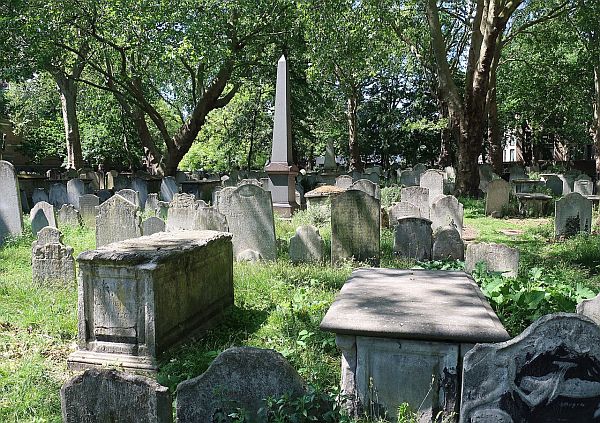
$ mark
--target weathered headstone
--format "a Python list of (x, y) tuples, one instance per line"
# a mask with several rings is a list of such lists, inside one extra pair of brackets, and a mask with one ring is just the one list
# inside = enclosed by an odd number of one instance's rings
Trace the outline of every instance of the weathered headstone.
[(153, 379), (109, 369), (98, 370), (94, 369), (90, 369), (74, 377), (65, 383), (60, 390), (63, 423), (98, 423), (102, 422), (155, 423), (172, 423), (172, 403), (168, 388), (160, 385)]
[(33, 234), (36, 235), (43, 227), (49, 226), (55, 228), (57, 227), (56, 220), (56, 215), (54, 207), (50, 204), (42, 201), (37, 203), (31, 211), (30, 215), (31, 229)]
[(160, 191), (160, 198), (162, 201), (171, 202), (175, 194), (179, 192), (179, 188), (175, 179), (171, 176), (167, 176), (162, 179)]
[(479, 189), (483, 192), (487, 192), (487, 187), (489, 183), (494, 179), (494, 171), (490, 164), (485, 163), (480, 165), (479, 166), (479, 172), (480, 180)]
[(431, 259), (433, 238), (430, 220), (416, 217), (405, 217), (399, 219), (394, 229), (394, 240), (393, 251), (396, 256), (399, 257), (423, 261)]
[(37, 233), (37, 240), (33, 242), (32, 249), (32, 275), (34, 283), (58, 283), (66, 285), (75, 283), (75, 264), (73, 256), (73, 248), (63, 245), (61, 232), (54, 227), (46, 226)]
[(317, 228), (311, 225), (303, 225), (296, 229), (295, 235), (290, 239), (289, 250), (290, 259), (293, 263), (308, 262), (319, 262), (323, 261), (324, 255), (324, 242)]
[(378, 199), (360, 190), (350, 190), (332, 196), (331, 201), (331, 259), (334, 264), (347, 259), (367, 262), (375, 265), (379, 263), (380, 251), (380, 203)]
[(440, 227), (435, 231), (433, 236), (432, 259), (435, 260), (464, 260), (465, 246), (460, 234), (456, 228), (452, 226)]
[(207, 371), (198, 377), (180, 383), (177, 388), (177, 423), (215, 422), (240, 409), (245, 411), (250, 421), (267, 423), (267, 417), (260, 409), (265, 407), (265, 398), (278, 398), (287, 394), (292, 400), (305, 394), (304, 383), (294, 368), (277, 351), (246, 347), (234, 347), (226, 350), (213, 361)]
[(135, 190), (127, 188), (117, 191), (115, 194), (120, 196), (139, 207), (140, 207), (140, 199), (138, 194)]
[(557, 176), (560, 178), (563, 184), (562, 195), (565, 195), (569, 193), (573, 192), (574, 184), (575, 179), (573, 175), (569, 174), (558, 174)]
[(419, 208), (420, 213), (420, 217), (429, 219), (430, 214), (429, 201), (429, 189), (416, 186), (409, 186), (411, 187), (402, 188), (401, 193), (401, 201), (409, 203)]
[(509, 169), (509, 181), (521, 179), (527, 179), (527, 175), (523, 166), (522, 165), (514, 164), (516, 165), (512, 165)]
[(348, 189), (352, 184), (352, 177), (348, 175), (341, 175), (336, 178), (335, 183), (336, 186), (343, 189)]
[(145, 206), (149, 192), (148, 191), (148, 184), (146, 180), (139, 178), (132, 178), (131, 188), (138, 193), (139, 203), (140, 207), (144, 210)]
[(110, 198), (112, 197), (113, 193), (109, 190), (105, 189), (101, 189), (96, 192), (97, 197), (98, 196), (100, 203), (102, 203), (106, 201)]
[(399, 183), (406, 187), (415, 186), (419, 186), (421, 174), (412, 169), (406, 169), (399, 172)]
[(597, 421), (600, 407), (600, 328), (589, 319), (574, 314), (558, 313), (542, 317), (514, 339), (498, 344), (478, 344), (465, 355), (463, 370), (463, 384), (460, 417), (460, 423), (485, 422), (511, 423), (516, 422), (552, 422), (575, 423)]
[(96, 221), (96, 207), (100, 205), (100, 200), (98, 196), (91, 194), (86, 194), (79, 197), (79, 211), (81, 216), (82, 222), (85, 226), (92, 228), (95, 227)]
[(96, 244), (97, 248), (111, 243), (141, 236), (139, 207), (119, 195), (115, 195), (98, 207), (96, 219)]
[(380, 188), (378, 184), (371, 181), (367, 179), (360, 179), (352, 184), (347, 190), (359, 190), (364, 192), (378, 200), (381, 200)]
[(203, 229), (197, 227), (196, 220), (196, 212), (199, 207), (201, 207), (201, 203), (197, 200), (194, 195), (185, 193), (175, 193), (172, 200), (169, 204), (166, 231), (185, 230), (194, 230)]
[(158, 195), (157, 193), (149, 193), (146, 200), (144, 209), (147, 211), (155, 211), (158, 207), (159, 200)]
[(153, 216), (146, 219), (142, 222), (142, 235), (147, 236), (152, 235), (156, 233), (165, 231), (166, 227), (165, 223), (162, 219)]
[(502, 215), (504, 209), (509, 205), (511, 188), (509, 183), (502, 179), (490, 181), (487, 187), (485, 210), (486, 216), (493, 215), (495, 216)]
[(69, 204), (64, 204), (59, 210), (57, 214), (58, 219), (58, 223), (61, 228), (65, 226), (78, 227), (82, 225), (82, 221), (80, 213), (73, 205)]
[(74, 205), (79, 211), (79, 197), (86, 193), (85, 186), (84, 182), (79, 179), (72, 179), (67, 182), (67, 189), (68, 203)]
[(561, 178), (557, 175), (551, 174), (553, 175), (546, 175), (545, 178), (546, 187), (551, 191), (554, 196), (562, 196), (563, 194), (563, 182)]
[(464, 209), (462, 204), (453, 196), (447, 196), (441, 197), (431, 205), (430, 214), (430, 219), (432, 222), (432, 230), (434, 231), (438, 228), (450, 225), (456, 227), (460, 234), (462, 234), (463, 227)]
[(22, 215), (19, 186), (18, 181), (13, 165), (6, 161), (0, 160), (0, 245), (2, 245), (5, 239), (9, 236), (16, 236), (21, 235), (23, 230)]
[(323, 167), (325, 171), (335, 171), (337, 168), (334, 145), (334, 141), (330, 138), (327, 142), (326, 147), (324, 158), (324, 163)]
[(574, 183), (574, 192), (578, 193), (584, 196), (588, 196), (593, 195), (593, 182), (589, 180), (583, 179), (579, 179), (581, 180), (576, 180)]
[(59, 209), (61, 208), (63, 204), (70, 204), (69, 199), (65, 185), (57, 183), (50, 186), (49, 193), (49, 202), (55, 207)]
[(496, 272), (500, 272), (507, 277), (516, 277), (518, 274), (519, 256), (519, 250), (507, 246), (503, 244), (487, 243), (473, 243), (467, 245), (465, 263), (465, 271), (471, 273), (479, 262), (484, 262), (488, 271)]
[(444, 195), (444, 184), (445, 172), (435, 169), (430, 169), (425, 172), (420, 178), (420, 187), (429, 189), (429, 200), (430, 206), (435, 199), (439, 196)]
[(388, 212), (390, 225), (392, 227), (397, 224), (398, 219), (405, 217), (416, 217), (421, 218), (421, 213), (419, 207), (409, 202), (405, 201), (400, 201), (389, 208)]
[(244, 250), (255, 250), (266, 260), (275, 260), (277, 255), (273, 210), (271, 199), (271, 193), (253, 185), (243, 185), (235, 188), (231, 187), (224, 188), (219, 192), (217, 210), (225, 216), (229, 228), (229, 232), (233, 234), (233, 248), (235, 257)]
[(573, 236), (580, 232), (584, 232), (588, 233), (591, 231), (592, 219), (592, 202), (578, 193), (569, 193), (555, 202), (555, 236)]
[(600, 325), (600, 294), (595, 297), (590, 299), (586, 299), (582, 301), (577, 305), (576, 309), (577, 313), (585, 316), (593, 320), (598, 325)]
[(32, 199), (33, 205), (41, 201), (49, 202), (49, 198), (47, 193), (45, 189), (43, 188), (35, 188), (32, 195)]

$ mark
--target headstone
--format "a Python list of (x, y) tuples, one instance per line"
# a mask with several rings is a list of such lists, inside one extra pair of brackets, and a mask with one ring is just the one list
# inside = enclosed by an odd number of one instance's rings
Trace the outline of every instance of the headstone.
[(409, 203), (419, 208), (420, 213), (420, 217), (429, 219), (430, 214), (429, 201), (429, 189), (416, 186), (412, 186), (410, 187), (402, 188), (401, 193), (401, 201)]
[(251, 178), (247, 179), (243, 179), (238, 183), (238, 187), (239, 186), (246, 184), (250, 184), (261, 187), (262, 189), (262, 184), (259, 180)]
[(229, 228), (229, 232), (233, 234), (233, 244), (234, 256), (247, 249), (257, 251), (266, 260), (276, 260), (277, 253), (271, 193), (253, 185), (243, 185), (235, 188), (231, 187), (224, 188), (219, 192), (217, 210), (225, 216)]
[(149, 193), (146, 200), (144, 209), (147, 211), (155, 211), (158, 207), (159, 200), (158, 195), (157, 193)]
[(138, 193), (139, 204), (142, 209), (144, 208), (147, 200), (148, 194), (148, 184), (146, 180), (139, 178), (132, 178), (131, 188)]
[(75, 274), (75, 265), (73, 255), (73, 248), (63, 245), (61, 232), (54, 227), (46, 226), (37, 233), (37, 240), (33, 242), (32, 249), (32, 275), (34, 283), (59, 283), (65, 285), (74, 285), (76, 281)]
[(343, 189), (348, 189), (352, 184), (352, 177), (348, 175), (341, 175), (336, 178), (335, 182), (335, 186), (336, 186)]
[(479, 166), (479, 171), (480, 181), (479, 188), (483, 193), (487, 192), (487, 188), (489, 183), (494, 179), (494, 171), (490, 164), (485, 163), (480, 165)]
[(323, 166), (325, 171), (335, 171), (337, 168), (335, 153), (334, 145), (334, 141), (330, 138), (327, 142), (325, 154), (324, 159), (324, 164)]
[(162, 219), (153, 216), (146, 219), (142, 222), (142, 235), (147, 236), (152, 235), (159, 232), (163, 232), (167, 229), (165, 223)]
[(465, 271), (471, 273), (479, 262), (484, 262), (488, 271), (495, 272), (500, 272), (507, 277), (514, 277), (518, 276), (519, 252), (517, 249), (511, 248), (503, 244), (485, 243), (472, 243), (467, 245), (465, 263)]
[(175, 179), (178, 184), (182, 183), (183, 182), (188, 181), (188, 177), (186, 173), (182, 171), (176, 171), (175, 175)]
[(126, 188), (128, 189), (123, 189), (116, 192), (115, 194), (120, 196), (139, 207), (140, 207), (140, 199), (138, 193), (132, 189)]
[(431, 205), (430, 216), (432, 223), (432, 230), (434, 231), (438, 228), (448, 226), (455, 226), (461, 235), (463, 228), (464, 209), (463, 205), (453, 196), (448, 195), (441, 197)]
[(558, 313), (541, 317), (521, 334), (513, 339), (499, 344), (478, 344), (464, 356), (462, 397), (460, 416), (460, 423), (481, 422), (552, 422), (575, 423), (597, 421), (600, 407), (600, 328), (589, 319), (574, 314)]
[(96, 192), (97, 197), (98, 196), (100, 203), (102, 203), (106, 201), (110, 198), (112, 197), (113, 193), (109, 190), (105, 189), (101, 189)]
[(167, 217), (166, 231), (185, 230), (213, 230), (227, 232), (228, 228), (226, 217), (213, 207), (207, 207), (205, 202), (201, 200), (195, 200), (194, 196), (190, 194), (185, 194), (175, 194), (173, 201), (169, 205)]
[(434, 200), (439, 196), (444, 195), (444, 182), (445, 172), (435, 169), (431, 169), (422, 174), (420, 180), (420, 187), (429, 189), (429, 201), (431, 205)]
[(562, 236), (573, 236), (580, 232), (590, 233), (592, 222), (592, 202), (578, 193), (569, 193), (555, 202), (555, 234), (557, 237)]
[(375, 265), (379, 263), (380, 251), (380, 203), (378, 199), (360, 190), (350, 190), (332, 196), (331, 201), (331, 259), (334, 264), (344, 260), (352, 259), (363, 262), (367, 262)]
[(21, 188), (20, 192), (21, 208), (23, 213), (29, 213), (31, 208), (30, 209), (29, 202), (27, 197), (27, 193), (23, 190)]
[(583, 179), (579, 179), (581, 180), (576, 180), (574, 183), (574, 192), (580, 194), (584, 196), (588, 196), (593, 195), (593, 182), (589, 180)]
[(118, 172), (114, 170), (110, 170), (106, 175), (106, 179), (105, 188), (109, 190), (115, 190), (115, 179), (118, 175)]
[(504, 209), (509, 206), (511, 187), (509, 183), (502, 179), (490, 181), (487, 187), (485, 210), (486, 216), (502, 214)]
[(153, 379), (109, 369), (98, 370), (94, 369), (89, 369), (82, 373), (72, 378), (63, 385), (60, 391), (62, 418), (64, 423), (133, 422), (172, 423), (172, 403), (168, 388), (160, 385)]
[(352, 184), (347, 190), (359, 190), (364, 192), (378, 200), (382, 199), (381, 198), (380, 188), (379, 185), (367, 179), (360, 179)]
[(444, 168), (445, 178), (446, 180), (451, 181), (455, 181), (456, 179), (456, 172), (455, 168), (451, 166), (448, 166)]
[(523, 166), (519, 165), (512, 165), (509, 170), (509, 181), (515, 180), (518, 179), (527, 179), (528, 177)]
[(561, 178), (557, 175), (546, 175), (545, 178), (546, 187), (552, 192), (552, 195), (557, 196), (562, 196), (563, 194), (563, 182)]
[(86, 193), (85, 186), (84, 182), (79, 179), (72, 179), (67, 182), (67, 189), (68, 203), (74, 205), (79, 211), (79, 197)]
[(562, 194), (563, 195), (573, 192), (574, 184), (575, 179), (574, 179), (573, 175), (567, 174), (560, 174), (556, 176), (558, 176), (562, 182), (563, 183)]
[(32, 201), (34, 205), (39, 202), (42, 201), (49, 202), (49, 198), (47, 193), (45, 189), (43, 188), (35, 188), (32, 195)]
[(577, 313), (585, 316), (591, 319), (598, 325), (600, 325), (600, 294), (595, 297), (591, 299), (586, 299), (577, 304), (576, 309)]
[(59, 209), (61, 208), (63, 204), (70, 204), (69, 199), (65, 185), (57, 183), (50, 186), (49, 193), (49, 202), (55, 207)]
[(390, 225), (392, 227), (396, 225), (398, 219), (405, 217), (414, 217), (421, 218), (420, 208), (415, 205), (406, 201), (400, 201), (389, 208), (388, 212)]
[(57, 227), (56, 220), (56, 216), (54, 207), (50, 204), (46, 202), (38, 202), (31, 211), (30, 216), (31, 227), (32, 233), (36, 236), (39, 231), (44, 227), (49, 226), (55, 228)]
[(174, 177), (167, 176), (162, 179), (160, 191), (160, 198), (162, 201), (171, 202), (175, 194), (179, 192), (179, 188)]
[(119, 195), (115, 195), (98, 207), (96, 219), (96, 246), (98, 248), (111, 243), (141, 236), (139, 207)]
[(216, 422), (239, 409), (243, 409), (247, 413), (248, 421), (267, 422), (267, 416), (258, 411), (265, 406), (265, 398), (279, 398), (286, 394), (293, 400), (305, 393), (304, 383), (294, 368), (277, 351), (246, 347), (234, 347), (226, 350), (213, 361), (206, 372), (198, 377), (180, 383), (177, 388), (177, 423)]
[(58, 222), (60, 227), (68, 226), (73, 227), (78, 227), (82, 225), (82, 221), (80, 213), (73, 205), (69, 204), (64, 204), (59, 210), (57, 215), (58, 217)]
[(84, 194), (79, 199), (79, 210), (83, 224), (90, 228), (94, 228), (96, 223), (96, 207), (100, 205), (100, 200), (98, 196), (91, 194)]
[(394, 238), (393, 251), (395, 256), (410, 259), (421, 261), (431, 260), (433, 238), (431, 226), (431, 221), (427, 219), (412, 217), (399, 218), (394, 230)]
[(289, 250), (290, 259), (293, 263), (310, 262), (322, 262), (324, 257), (324, 242), (317, 228), (311, 225), (303, 225), (296, 229), (295, 235), (290, 239)]
[(441, 227), (436, 230), (433, 237), (432, 258), (434, 260), (464, 260), (465, 246), (460, 234), (456, 228), (452, 226)]

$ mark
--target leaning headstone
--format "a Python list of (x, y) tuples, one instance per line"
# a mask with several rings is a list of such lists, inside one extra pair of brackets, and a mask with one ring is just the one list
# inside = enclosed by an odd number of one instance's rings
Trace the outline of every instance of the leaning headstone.
[(168, 388), (160, 385), (153, 379), (109, 369), (98, 370), (94, 369), (89, 369), (66, 382), (60, 390), (63, 423), (137, 422), (172, 423), (172, 403)]
[(432, 222), (432, 230), (434, 231), (438, 228), (448, 226), (452, 226), (456, 227), (459, 233), (462, 234), (463, 227), (464, 209), (462, 204), (453, 196), (448, 195), (441, 197), (431, 205), (430, 215), (430, 219)]
[(305, 391), (304, 383), (294, 368), (277, 351), (246, 347), (234, 347), (226, 350), (213, 361), (206, 372), (196, 378), (184, 381), (177, 386), (177, 423), (217, 422), (240, 409), (244, 410), (250, 422), (267, 422), (267, 416), (260, 409), (265, 407), (265, 398), (278, 398), (287, 394), (291, 400), (303, 395)]
[(8, 236), (17, 236), (22, 234), (23, 227), (22, 218), (22, 213), (19, 188), (18, 180), (14, 168), (12, 164), (6, 161), (0, 160), (0, 246)]
[(96, 244), (97, 248), (111, 243), (141, 236), (139, 207), (119, 195), (115, 195), (98, 207), (96, 219)]
[(336, 186), (343, 189), (348, 189), (352, 184), (352, 177), (348, 175), (341, 175), (336, 178), (335, 182), (335, 186)]
[(593, 183), (591, 180), (581, 179), (580, 180), (576, 180), (574, 183), (574, 192), (578, 193), (584, 196), (588, 196), (593, 195)]
[(431, 205), (434, 200), (439, 196), (444, 195), (444, 184), (445, 172), (435, 169), (431, 169), (421, 175), (420, 182), (420, 187), (429, 189), (429, 201)]
[(255, 250), (266, 260), (276, 260), (277, 253), (271, 193), (255, 185), (247, 184), (236, 187), (228, 187), (221, 190), (218, 196), (217, 209), (226, 219), (229, 228), (229, 232), (233, 234), (233, 248), (235, 257), (244, 250)]
[(546, 186), (552, 193), (552, 195), (557, 196), (562, 196), (563, 194), (563, 182), (561, 178), (557, 175), (552, 174), (554, 175), (546, 175), (545, 178), (545, 182)]
[(511, 340), (496, 344), (478, 344), (465, 355), (463, 369), (463, 383), (460, 413), (460, 423), (485, 422), (511, 423), (516, 422), (551, 422), (574, 423), (597, 421), (600, 402), (600, 328), (589, 319), (575, 314), (559, 313), (541, 317), (518, 336)]
[(79, 211), (81, 216), (82, 222), (85, 226), (92, 228), (95, 227), (96, 221), (96, 207), (100, 205), (100, 200), (98, 196), (91, 194), (84, 194), (79, 199)]
[(31, 229), (33, 234), (36, 235), (43, 227), (49, 226), (55, 228), (57, 227), (56, 220), (56, 215), (54, 207), (50, 204), (42, 201), (37, 203), (31, 211), (30, 215)]
[(380, 188), (378, 184), (371, 181), (367, 179), (360, 179), (352, 184), (347, 190), (359, 190), (364, 192), (378, 200), (381, 200)]
[(43, 188), (35, 188), (32, 195), (32, 201), (34, 205), (39, 202), (42, 201), (49, 202), (49, 198), (47, 193), (45, 189)]
[(598, 325), (600, 325), (600, 294), (595, 297), (590, 299), (586, 299), (577, 304), (576, 309), (577, 313), (585, 316), (593, 320)]
[(405, 217), (421, 217), (420, 209), (415, 205), (409, 202), (405, 201), (400, 201), (389, 208), (388, 212), (390, 225), (392, 227), (396, 225), (398, 219)]
[(179, 188), (175, 179), (171, 176), (167, 176), (162, 179), (160, 190), (160, 198), (162, 201), (171, 202), (175, 194), (179, 192)]
[(573, 236), (580, 232), (590, 233), (592, 221), (592, 202), (578, 193), (569, 193), (555, 202), (555, 234), (557, 237), (562, 236)]
[(464, 260), (465, 246), (460, 234), (456, 228), (452, 226), (441, 227), (436, 230), (433, 237), (432, 258), (434, 260)]
[(420, 217), (428, 219), (430, 215), (429, 200), (429, 189), (416, 186), (412, 186), (410, 187), (402, 188), (401, 193), (401, 201), (409, 203), (419, 208), (420, 213)]
[(79, 211), (79, 197), (86, 193), (85, 186), (84, 182), (79, 179), (72, 179), (67, 182), (67, 189), (68, 203), (74, 205)]
[(509, 205), (511, 188), (509, 183), (502, 179), (490, 181), (487, 187), (485, 210), (486, 216), (492, 215), (497, 216), (502, 215), (504, 209)]
[(76, 281), (75, 276), (75, 264), (73, 256), (73, 248), (63, 245), (61, 232), (54, 227), (46, 226), (37, 233), (37, 240), (33, 242), (32, 249), (32, 275), (34, 283), (59, 283), (65, 285), (72, 284)]
[(344, 260), (352, 259), (377, 265), (380, 257), (380, 203), (378, 199), (360, 190), (349, 190), (331, 197), (331, 259), (334, 264)]
[(496, 272), (500, 272), (507, 277), (515, 277), (518, 275), (519, 255), (519, 250), (507, 246), (503, 244), (487, 243), (473, 243), (467, 245), (465, 263), (465, 271), (471, 273), (479, 262), (484, 262), (488, 271)]
[(142, 222), (142, 235), (145, 236), (152, 235), (159, 232), (163, 232), (167, 229), (165, 223), (162, 219), (153, 216), (146, 219)]
[(138, 193), (132, 189), (127, 188), (117, 191), (115, 194), (122, 196), (125, 199), (139, 207), (140, 207), (140, 199)]
[(146, 203), (149, 192), (148, 191), (148, 184), (146, 180), (139, 178), (132, 178), (131, 188), (138, 193), (139, 202), (140, 208), (144, 208)]
[(431, 221), (427, 219), (412, 217), (399, 218), (394, 230), (394, 240), (393, 249), (394, 255), (398, 257), (422, 261), (431, 260), (433, 238), (431, 226)]
[(61, 228), (65, 226), (78, 227), (82, 225), (82, 221), (80, 213), (73, 205), (69, 204), (64, 204), (59, 210), (57, 214), (58, 219), (58, 223)]
[(69, 199), (65, 185), (57, 183), (50, 186), (49, 193), (49, 202), (55, 207), (59, 209), (61, 208), (63, 204), (70, 204)]
[(295, 235), (290, 239), (289, 250), (290, 259), (293, 263), (310, 262), (319, 262), (323, 261), (324, 255), (324, 242), (317, 228), (311, 225), (303, 225), (296, 229)]

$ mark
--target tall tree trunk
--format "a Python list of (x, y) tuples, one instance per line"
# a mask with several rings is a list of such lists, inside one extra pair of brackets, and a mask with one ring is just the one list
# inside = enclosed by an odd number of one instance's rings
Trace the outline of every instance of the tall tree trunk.
[(497, 92), (497, 69), (499, 61), (501, 48), (501, 44), (498, 43), (490, 71), (489, 84), (487, 98), (488, 122), (488, 132), (489, 152), (491, 164), (494, 171), (497, 175), (502, 175), (503, 169), (503, 151), (502, 140), (503, 132), (500, 126), (498, 115)]
[(135, 127), (137, 133), (143, 149), (146, 164), (148, 172), (154, 175), (164, 175), (164, 170), (162, 164), (163, 155), (162, 155), (156, 146), (148, 128), (144, 113), (137, 107), (132, 116)]
[(346, 113), (348, 122), (349, 140), (350, 166), (350, 170), (363, 171), (363, 164), (360, 156), (360, 152), (358, 140), (357, 112), (358, 104), (358, 94), (356, 89), (352, 89), (352, 93), (347, 100), (347, 109)]
[(595, 150), (596, 168), (596, 172), (599, 177), (600, 175), (600, 64), (597, 63), (594, 67), (594, 79), (595, 95), (594, 114), (593, 133), (593, 137)]
[(61, 106), (64, 124), (66, 144), (67, 148), (67, 168), (72, 169), (81, 169), (84, 165), (82, 153), (80, 133), (78, 124), (77, 111), (77, 85), (74, 79), (62, 73), (54, 73), (54, 78), (59, 90), (61, 101)]

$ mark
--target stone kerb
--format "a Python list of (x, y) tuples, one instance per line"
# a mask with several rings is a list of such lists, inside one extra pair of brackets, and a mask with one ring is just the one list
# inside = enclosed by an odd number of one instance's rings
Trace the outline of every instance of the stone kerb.
[(592, 222), (592, 202), (578, 193), (569, 193), (555, 202), (555, 234), (557, 237), (564, 236), (573, 236), (580, 232), (590, 233)]
[(465, 271), (471, 273), (479, 262), (485, 263), (487, 270), (494, 272), (500, 272), (507, 277), (515, 277), (518, 275), (519, 257), (520, 257), (519, 250), (509, 247), (503, 244), (487, 243), (476, 243), (467, 245), (465, 261)]
[(394, 230), (394, 235), (393, 252), (398, 257), (423, 261), (431, 259), (432, 245), (433, 241), (432, 234), (431, 221), (423, 218), (407, 217), (399, 218)]
[(22, 210), (18, 180), (13, 165), (9, 162), (0, 160), (0, 245), (2, 245), (5, 239), (9, 236), (16, 236), (21, 235), (23, 230), (22, 215)]
[(460, 423), (481, 422), (570, 422), (575, 423), (596, 421), (600, 398), (600, 329), (591, 319), (574, 314), (558, 313), (542, 317), (514, 339), (498, 344), (478, 344), (464, 356), (463, 377)]

